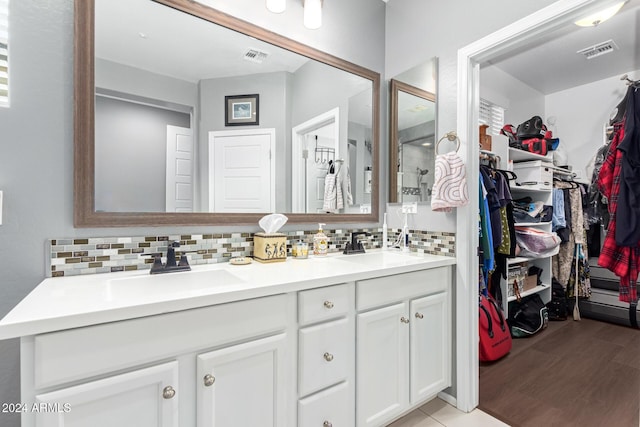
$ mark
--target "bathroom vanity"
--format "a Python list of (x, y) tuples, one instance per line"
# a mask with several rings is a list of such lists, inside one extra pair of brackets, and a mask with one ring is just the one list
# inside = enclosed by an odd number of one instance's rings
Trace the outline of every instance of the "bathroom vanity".
[(273, 264), (195, 266), (192, 271), (152, 276), (139, 271), (46, 279), (0, 322), (0, 339), (21, 337), (22, 426), (64, 426), (381, 426), (426, 402), (451, 384), (451, 297), (454, 257), (374, 251), (350, 256), (338, 254)]

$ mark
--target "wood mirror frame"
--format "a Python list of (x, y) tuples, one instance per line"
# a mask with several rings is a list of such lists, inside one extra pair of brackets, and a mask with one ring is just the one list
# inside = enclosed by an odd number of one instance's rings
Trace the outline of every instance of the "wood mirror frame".
[[(88, 227), (173, 226), (203, 226), (257, 224), (259, 219), (267, 213), (211, 213), (205, 212), (183, 213), (149, 212), (96, 212), (95, 207), (95, 156), (94, 135), (95, 127), (94, 28), (95, 0), (75, 0), (74, 67), (74, 227)], [(303, 214), (286, 213), (289, 223), (377, 223), (379, 216), (379, 180), (380, 74), (292, 40), (201, 4), (187, 0), (153, 0), (159, 3), (305, 56), (372, 81), (372, 168), (371, 213), (339, 214)]]
[(397, 191), (398, 179), (397, 169), (398, 165), (398, 100), (400, 91), (434, 102), (436, 102), (436, 98), (434, 94), (403, 82), (391, 78), (390, 83), (390, 102), (389, 153), (389, 194), (388, 199), (389, 203), (398, 203)]

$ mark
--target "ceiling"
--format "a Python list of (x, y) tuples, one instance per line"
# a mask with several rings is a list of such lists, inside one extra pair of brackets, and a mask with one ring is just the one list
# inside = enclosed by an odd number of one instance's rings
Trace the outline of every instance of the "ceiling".
[[(640, 69), (640, 0), (631, 0), (626, 3), (618, 14), (596, 27), (581, 27), (571, 24), (537, 38), (532, 44), (515, 52), (510, 52), (492, 60), (488, 63), (515, 77), (522, 82), (546, 95), (577, 86)], [(587, 59), (577, 51), (612, 39), (619, 49), (591, 59)]]
[[(95, 48), (97, 57), (160, 74), (196, 83), (202, 79), (216, 78), (282, 71), (294, 72), (310, 59), (256, 39), (180, 12), (160, 4), (147, 0), (96, 0)], [(267, 58), (261, 63), (249, 61), (243, 57), (250, 48), (267, 54)], [(157, 58), (165, 58), (160, 63)]]

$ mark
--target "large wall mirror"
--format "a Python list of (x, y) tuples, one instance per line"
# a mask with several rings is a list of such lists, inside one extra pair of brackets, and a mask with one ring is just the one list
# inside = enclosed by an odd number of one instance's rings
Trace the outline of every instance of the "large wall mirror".
[(420, 202), (430, 202), (434, 174), (437, 113), (435, 89), (437, 84), (437, 59), (435, 58), (425, 63), (421, 64), (390, 80), (390, 147), (389, 160), (390, 164), (389, 191), (389, 203)]
[[(378, 171), (380, 74), (340, 59), (189, 0), (76, 0), (75, 129), (75, 225), (79, 227), (127, 226), (255, 224), (265, 213), (284, 212), (292, 223), (378, 221)], [(333, 198), (332, 183), (341, 187), (342, 198)]]

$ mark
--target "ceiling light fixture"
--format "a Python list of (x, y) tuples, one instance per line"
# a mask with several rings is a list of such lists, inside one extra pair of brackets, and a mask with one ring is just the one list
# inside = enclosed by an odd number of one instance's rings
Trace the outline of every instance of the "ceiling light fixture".
[(285, 11), (286, 9), (286, 0), (266, 0), (266, 8), (270, 11), (274, 13), (281, 13)]
[(619, 11), (626, 2), (625, 0), (607, 8), (574, 22), (577, 26), (586, 27), (596, 26), (609, 19), (619, 12)]
[(317, 29), (321, 27), (322, 23), (322, 0), (304, 0), (304, 26), (309, 29)]

